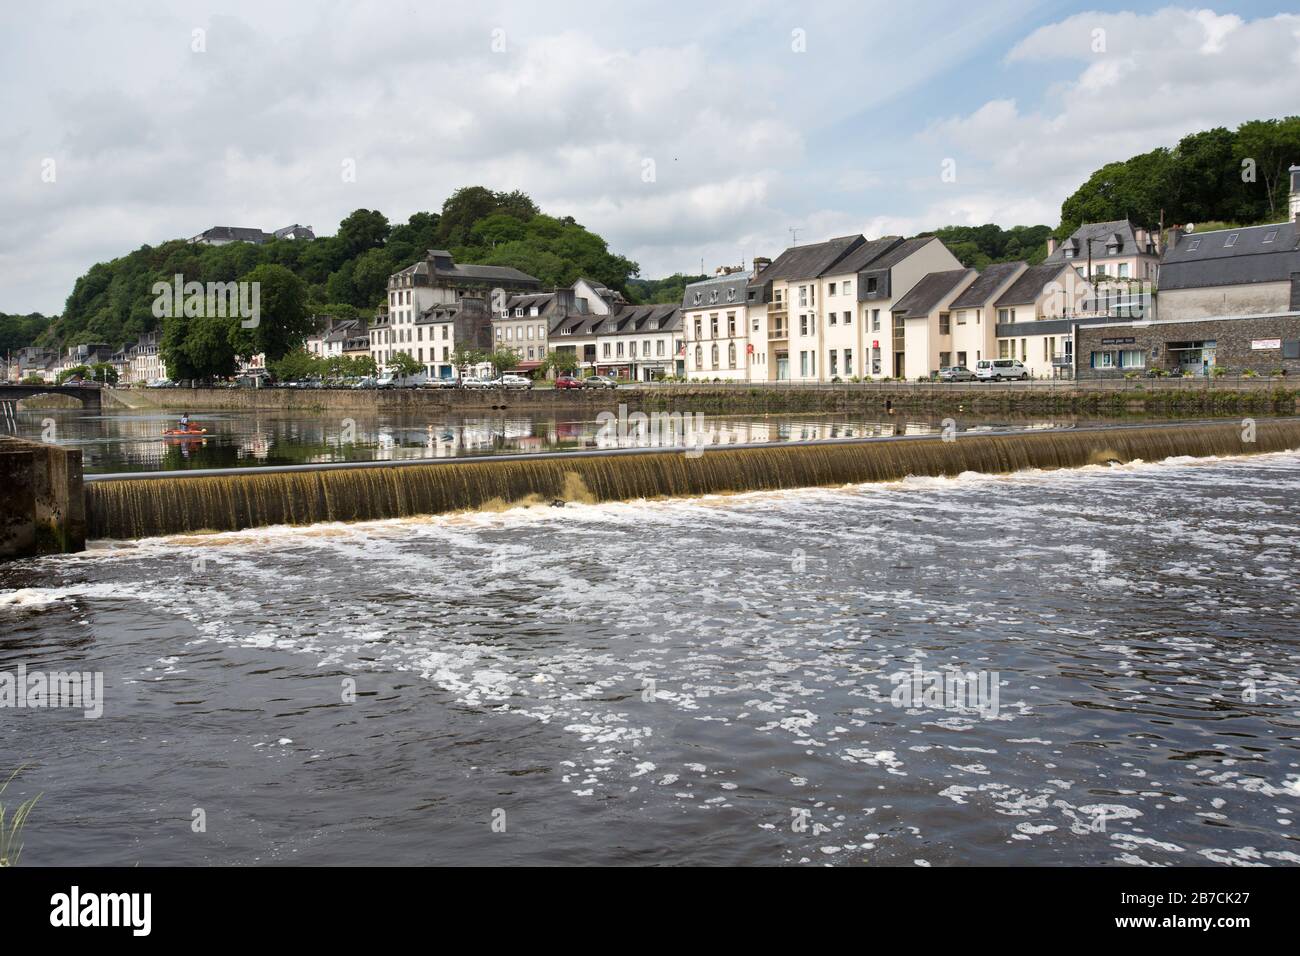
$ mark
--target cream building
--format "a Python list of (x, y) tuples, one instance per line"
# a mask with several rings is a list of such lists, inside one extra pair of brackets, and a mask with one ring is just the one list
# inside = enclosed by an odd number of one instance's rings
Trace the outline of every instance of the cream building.
[(993, 304), (1029, 266), (1023, 261), (991, 264), (949, 304), (951, 331), (951, 362), (939, 364), (958, 365), (973, 369), (976, 363), (996, 356), (996, 311)]
[(1051, 378), (1067, 367), (1072, 356), (1071, 317), (1082, 311), (1091, 296), (1091, 287), (1081, 279), (1070, 263), (1047, 262), (1025, 269), (995, 301), (997, 358), (1021, 359), (1032, 377)]
[(904, 328), (904, 370), (907, 378), (932, 377), (940, 368), (953, 364), (952, 302), (973, 283), (977, 275), (975, 269), (958, 269), (930, 273), (923, 277), (891, 307), (891, 324), (896, 329), (901, 318)]

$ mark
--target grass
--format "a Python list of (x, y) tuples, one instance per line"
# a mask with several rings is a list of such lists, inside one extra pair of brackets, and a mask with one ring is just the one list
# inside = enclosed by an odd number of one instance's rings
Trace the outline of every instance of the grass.
[[(22, 851), (21, 834), (28, 817), (40, 797), (39, 795), (21, 803), (15, 808), (11, 816), (7, 816), (5, 805), (0, 802), (0, 868), (17, 866)], [(26, 768), (26, 764), (15, 770), (0, 788), (0, 797), (2, 797), (9, 784)]]

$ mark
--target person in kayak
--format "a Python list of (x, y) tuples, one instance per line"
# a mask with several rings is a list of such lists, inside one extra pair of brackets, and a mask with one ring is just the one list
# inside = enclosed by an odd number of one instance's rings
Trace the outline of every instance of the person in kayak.
[(190, 431), (190, 420), (188, 412), (184, 412), (180, 418), (178, 428), (181, 431)]

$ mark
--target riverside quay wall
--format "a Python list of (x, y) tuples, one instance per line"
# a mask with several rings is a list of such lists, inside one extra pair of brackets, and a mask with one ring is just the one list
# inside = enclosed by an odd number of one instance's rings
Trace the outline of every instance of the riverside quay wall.
[(81, 451), (59, 446), (0, 436), (0, 561), (43, 554), (74, 552), (84, 550), (86, 524)]
[(1090, 381), (1040, 381), (997, 383), (929, 383), (887, 382), (817, 384), (673, 383), (606, 389), (460, 390), (407, 389), (379, 390), (319, 389), (144, 389), (104, 390), (105, 409), (272, 410), (329, 413), (337, 411), (414, 412), (551, 411), (561, 409), (590, 409), (593, 415), (620, 403), (635, 411), (696, 411), (706, 413), (865, 412), (914, 411), (1015, 412), (1143, 413), (1188, 416), (1243, 413), (1295, 414), (1300, 391), (1300, 376), (1231, 376), (1170, 379), (1121, 378)]

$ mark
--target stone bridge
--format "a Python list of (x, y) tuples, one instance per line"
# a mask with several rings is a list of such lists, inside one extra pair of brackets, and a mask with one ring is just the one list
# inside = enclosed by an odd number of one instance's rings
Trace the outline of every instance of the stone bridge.
[(0, 384), (0, 403), (13, 403), (39, 395), (50, 394), (68, 395), (79, 400), (85, 410), (102, 410), (101, 386), (97, 384), (34, 385), (18, 384)]

